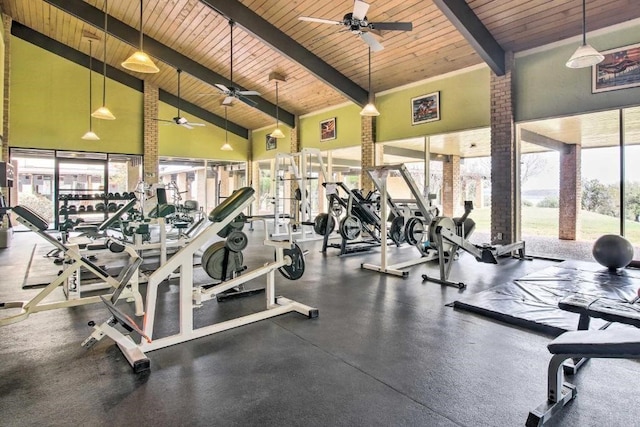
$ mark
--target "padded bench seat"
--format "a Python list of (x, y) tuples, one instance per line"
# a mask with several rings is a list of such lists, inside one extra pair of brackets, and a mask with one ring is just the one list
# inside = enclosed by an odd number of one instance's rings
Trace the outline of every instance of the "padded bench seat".
[(18, 205), (13, 208), (14, 214), (18, 215), (36, 227), (38, 230), (43, 231), (47, 230), (49, 226), (48, 222), (42, 217), (34, 211), (25, 206)]
[(575, 354), (616, 358), (635, 357), (640, 357), (640, 329), (630, 329), (608, 330), (573, 331), (564, 333), (552, 341), (548, 346), (549, 351), (553, 354)]
[(600, 318), (610, 322), (614, 322), (628, 324), (640, 328), (640, 304), (624, 301), (605, 298), (597, 298), (584, 296), (575, 294), (565, 297), (559, 302), (558, 306), (563, 310), (568, 311), (595, 318)]

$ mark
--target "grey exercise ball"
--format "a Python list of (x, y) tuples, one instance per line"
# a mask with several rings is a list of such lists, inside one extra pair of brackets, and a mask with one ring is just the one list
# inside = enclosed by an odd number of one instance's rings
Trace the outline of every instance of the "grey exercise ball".
[(596, 240), (593, 246), (592, 251), (593, 256), (598, 263), (612, 270), (625, 267), (630, 263), (634, 255), (634, 249), (632, 245), (628, 240), (621, 236), (612, 234), (608, 234), (600, 237)]

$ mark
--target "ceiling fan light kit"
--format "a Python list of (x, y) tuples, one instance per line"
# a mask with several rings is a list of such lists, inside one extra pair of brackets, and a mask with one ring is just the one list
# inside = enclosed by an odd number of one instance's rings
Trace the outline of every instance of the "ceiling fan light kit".
[(569, 68), (583, 68), (590, 67), (604, 61), (604, 56), (586, 42), (586, 0), (583, 0), (582, 9), (582, 45), (578, 47), (574, 53), (565, 64)]
[(125, 68), (131, 71), (143, 73), (155, 73), (159, 72), (159, 68), (154, 63), (151, 59), (143, 50), (143, 0), (140, 0), (140, 50), (134, 53), (121, 64)]

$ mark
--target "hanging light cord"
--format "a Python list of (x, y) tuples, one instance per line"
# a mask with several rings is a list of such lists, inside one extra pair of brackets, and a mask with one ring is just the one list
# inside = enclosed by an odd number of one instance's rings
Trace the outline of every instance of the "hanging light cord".
[(371, 49), (369, 46), (368, 55), (368, 90), (369, 102), (372, 103), (371, 86)]
[(233, 85), (233, 28), (234, 24), (233, 20), (229, 20), (230, 30), (230, 80), (232, 87)]
[(276, 126), (276, 130), (279, 126), (279, 114), (278, 107), (279, 103), (278, 90), (278, 82), (276, 79), (276, 119), (277, 121)]
[(106, 64), (107, 58), (107, 48), (106, 44), (107, 40), (107, 25), (108, 17), (107, 13), (108, 7), (108, 0), (105, 0), (104, 11), (104, 37), (103, 60), (103, 106), (106, 106), (106, 84), (107, 62)]
[(583, 45), (586, 45), (586, 0), (583, 0), (582, 22), (583, 34)]
[(142, 53), (143, 49), (143, 0), (140, 0), (140, 50)]
[(224, 107), (225, 113), (225, 143), (229, 142), (228, 141), (228, 137), (227, 124), (228, 124), (227, 119), (227, 106)]
[[(91, 85), (92, 81), (91, 76), (92, 78), (92, 40), (89, 40), (89, 111), (91, 114), (92, 106), (92, 89)], [(90, 113), (89, 116), (89, 130), (92, 131), (92, 117)]]

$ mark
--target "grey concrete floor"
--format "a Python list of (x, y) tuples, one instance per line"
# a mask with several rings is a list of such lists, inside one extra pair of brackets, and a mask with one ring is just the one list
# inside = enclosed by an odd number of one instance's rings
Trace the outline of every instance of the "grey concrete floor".
[[(545, 399), (548, 337), (447, 307), (461, 293), (474, 293), (554, 264), (547, 260), (522, 261), (507, 259), (497, 266), (480, 264), (464, 253), (452, 268), (451, 278), (469, 284), (465, 291), (422, 282), (421, 273), (437, 273), (436, 263), (414, 266), (406, 280), (360, 269), (362, 262), (380, 263), (379, 251), (345, 257), (319, 253), (319, 242), (309, 242), (302, 245), (309, 250), (304, 278), (293, 282), (277, 276), (277, 293), (320, 309), (320, 317), (312, 319), (293, 313), (149, 353), (153, 369), (148, 374), (134, 375), (116, 346), (107, 338), (88, 351), (79, 346), (89, 333), (88, 320), (102, 321), (109, 316), (103, 307), (94, 305), (37, 313), (22, 322), (0, 328), (0, 425), (15, 426), (51, 425), (132, 426), (292, 425), (335, 426), (513, 426), (524, 425), (528, 412)], [(640, 366), (636, 360), (591, 360), (574, 379), (580, 394), (550, 425), (583, 426), (639, 426), (640, 409), (634, 404)], [(37, 291), (20, 289), (34, 244), (43, 242), (31, 233), (16, 233), (10, 247), (0, 250), (0, 301), (31, 298)], [(264, 307), (264, 296), (257, 296), (220, 303), (212, 301), (199, 310), (199, 318), (215, 319), (258, 311)], [(252, 243), (244, 255), (249, 270), (273, 259), (273, 253), (260, 245), (261, 231), (249, 232)], [(176, 285), (167, 285), (162, 295), (169, 324), (175, 317)], [(414, 247), (395, 249), (391, 263), (416, 257)], [(257, 279), (250, 284), (258, 288), (263, 282)]]

